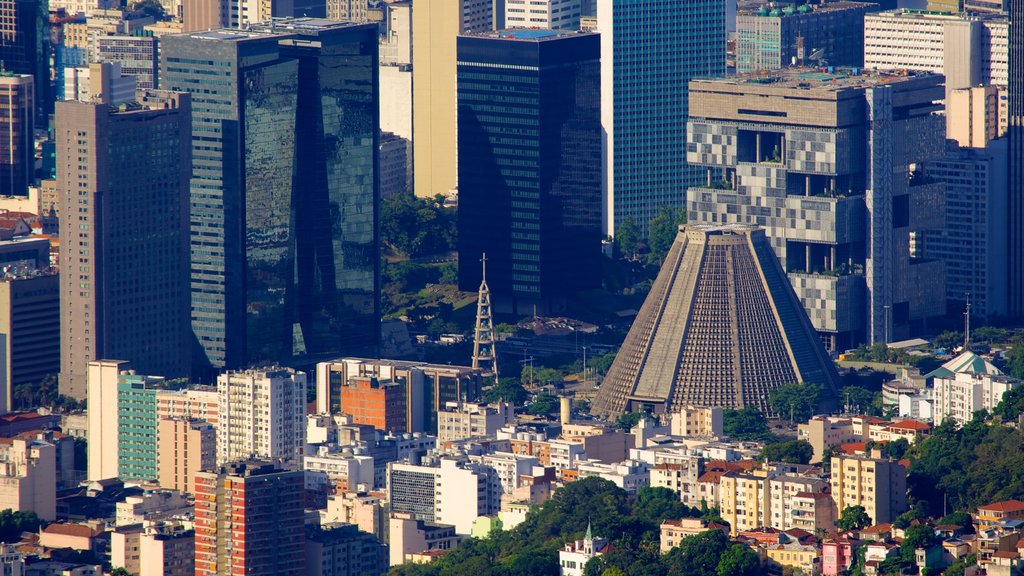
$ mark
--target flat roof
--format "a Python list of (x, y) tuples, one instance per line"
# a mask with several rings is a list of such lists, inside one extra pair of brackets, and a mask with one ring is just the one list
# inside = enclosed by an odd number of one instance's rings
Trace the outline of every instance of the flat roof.
[(207, 31), (188, 33), (189, 37), (198, 39), (224, 41), (226, 42), (237, 41), (242, 41), (257, 38), (266, 38), (274, 35), (265, 31), (259, 30), (222, 29)]
[(901, 83), (909, 80), (935, 76), (928, 72), (905, 70), (885, 71), (867, 70), (862, 68), (806, 67), (795, 67), (766, 71), (759, 71), (740, 74), (726, 77), (701, 79), (696, 81), (707, 84), (718, 84), (742, 86), (761, 86), (774, 88), (837, 91), (846, 89), (869, 88), (880, 85)]
[(589, 32), (574, 30), (557, 30), (534, 28), (513, 28), (486, 32), (467, 34), (464, 36), (509, 40), (534, 41), (541, 41), (561, 38), (573, 36), (588, 35), (594, 34), (593, 32)]

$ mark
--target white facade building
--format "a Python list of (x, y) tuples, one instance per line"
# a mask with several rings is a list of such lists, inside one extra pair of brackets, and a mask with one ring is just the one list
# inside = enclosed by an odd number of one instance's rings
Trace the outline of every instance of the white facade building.
[(589, 524), (584, 539), (567, 543), (559, 551), (560, 576), (583, 576), (587, 562), (591, 559), (604, 553), (607, 543), (606, 539), (593, 537), (591, 528)]
[(217, 431), (217, 465), (248, 458), (281, 459), (297, 464), (302, 456), (305, 442), (306, 408), (306, 374), (285, 367), (222, 373), (218, 378), (219, 420)]
[(965, 352), (942, 366), (934, 373), (934, 419), (937, 426), (947, 419), (952, 419), (960, 425), (970, 421), (976, 411), (983, 410), (991, 411), (998, 405), (1004, 394), (1018, 384), (1004, 375), (999, 369), (971, 352)]
[(650, 482), (650, 477), (648, 465), (639, 461), (628, 460), (615, 464), (607, 464), (595, 461), (578, 464), (579, 479), (596, 476), (611, 482), (628, 493), (634, 494), (641, 488), (648, 486)]
[(581, 0), (505, 0), (505, 6), (504, 23), (506, 28), (536, 28), (570, 30), (580, 30)]
[(119, 441), (118, 392), (118, 376), (129, 367), (129, 362), (113, 360), (97, 360), (89, 363), (87, 370), (87, 396), (90, 400), (87, 411), (89, 448), (87, 455), (88, 480), (100, 480), (119, 477), (118, 452)]
[(396, 463), (389, 463), (387, 490), (392, 513), (409, 513), (419, 520), (455, 526), (457, 534), (467, 535), (471, 533), (473, 524), (478, 517), (497, 513), (500, 508), (500, 490), (494, 472), (485, 466), (448, 459), (442, 459), (437, 467)]
[(491, 438), (495, 437), (499, 429), (514, 422), (514, 413), (510, 404), (501, 402), (493, 405), (471, 403), (447, 402), (444, 410), (438, 412), (438, 442), (456, 441), (471, 438)]
[(9, 509), (15, 511), (33, 511), (41, 520), (52, 521), (56, 519), (56, 449), (54, 445), (43, 441), (14, 438), (7, 444), (0, 444), (0, 509)]

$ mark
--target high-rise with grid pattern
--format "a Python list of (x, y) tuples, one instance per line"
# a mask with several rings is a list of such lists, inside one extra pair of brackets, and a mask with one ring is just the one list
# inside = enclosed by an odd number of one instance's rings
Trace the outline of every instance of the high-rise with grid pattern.
[(686, 124), (688, 113), (688, 82), (695, 77), (719, 76), (725, 74), (726, 0), (696, 0), (661, 2), (646, 0), (597, 0), (598, 31), (601, 35), (601, 114), (604, 131), (603, 217), (605, 233), (613, 235), (625, 218), (631, 219), (645, 236), (649, 221), (655, 217), (663, 205), (680, 210), (685, 205), (685, 189), (698, 179), (698, 173), (686, 163)]

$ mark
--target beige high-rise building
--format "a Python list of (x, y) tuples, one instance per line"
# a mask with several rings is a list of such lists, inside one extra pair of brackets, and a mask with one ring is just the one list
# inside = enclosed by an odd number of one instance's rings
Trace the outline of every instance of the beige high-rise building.
[(907, 487), (906, 482), (907, 470), (903, 465), (894, 460), (882, 458), (879, 450), (873, 450), (871, 456), (847, 455), (834, 456), (831, 460), (831, 486), (837, 517), (848, 507), (861, 505), (874, 524), (890, 522), (907, 509)]
[(414, 189), (416, 196), (427, 197), (448, 192), (457, 187), (457, 138), (456, 37), (461, 34), (492, 30), (494, 19), (493, 0), (417, 0), (412, 16), (413, 40), (413, 129)]
[(191, 166), (191, 96), (167, 91), (151, 90), (139, 93), (137, 102), (117, 110), (96, 102), (60, 102), (56, 106), (57, 179), (65, 215), (60, 252), (61, 357), (60, 392), (77, 399), (85, 398), (87, 363), (100, 358), (124, 358), (142, 373), (175, 377), (187, 376), (190, 369), (191, 331), (189, 321), (189, 186)]
[(41, 520), (51, 521), (56, 519), (56, 449), (54, 445), (44, 441), (15, 438), (8, 443), (0, 444), (0, 509), (9, 509), (15, 511), (33, 511)]
[(216, 453), (216, 429), (208, 422), (179, 418), (159, 420), (158, 427), (159, 481), (161, 487), (194, 494), (196, 473), (202, 470), (211, 470), (215, 467)]
[(997, 86), (986, 85), (953, 90), (948, 92), (946, 104), (947, 139), (956, 140), (961, 147), (985, 148), (990, 140), (1000, 137), (1005, 133), (1006, 123), (1000, 119), (1000, 90)]
[(227, 26), (229, 22), (228, 9), (228, 3), (223, 0), (182, 0), (181, 6), (182, 10), (183, 32), (188, 33), (216, 29)]
[(219, 397), (215, 386), (203, 386), (199, 385), (177, 390), (164, 390), (157, 393), (156, 398), (158, 419), (171, 418), (182, 418), (188, 420), (203, 420), (216, 427), (219, 421)]
[(119, 435), (118, 396), (118, 376), (129, 369), (129, 362), (117, 360), (100, 360), (88, 363), (87, 394), (89, 400), (87, 413), (88, 423), (87, 479), (95, 480), (119, 477), (118, 456)]
[(306, 384), (305, 373), (286, 368), (268, 367), (269, 368), (225, 372), (218, 377), (218, 389), (220, 410), (217, 431), (217, 465), (250, 458), (270, 460), (280, 459), (292, 464), (300, 463), (305, 442)]

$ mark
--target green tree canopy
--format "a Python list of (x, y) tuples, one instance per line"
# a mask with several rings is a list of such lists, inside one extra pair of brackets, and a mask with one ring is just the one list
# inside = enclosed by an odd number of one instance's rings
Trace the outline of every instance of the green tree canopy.
[(856, 530), (864, 528), (871, 524), (871, 519), (867, 514), (863, 506), (858, 505), (845, 507), (840, 515), (840, 518), (835, 522), (836, 528), (842, 531)]
[(639, 231), (635, 221), (630, 217), (624, 217), (617, 225), (614, 238), (616, 248), (620, 256), (626, 258), (631, 258), (635, 255), (639, 238)]
[(755, 408), (749, 406), (739, 410), (727, 409), (723, 411), (723, 430), (725, 435), (742, 440), (753, 440), (764, 441), (772, 437), (769, 431), (766, 418)]
[(748, 546), (741, 544), (732, 544), (722, 555), (716, 570), (718, 576), (754, 576), (760, 573), (760, 562), (758, 557)]
[(668, 253), (678, 233), (679, 226), (686, 223), (685, 209), (662, 206), (657, 215), (650, 222), (648, 228), (648, 244), (650, 248), (649, 261), (653, 264), (660, 264)]
[(810, 443), (804, 440), (793, 440), (766, 444), (761, 453), (761, 460), (768, 462), (780, 462), (792, 464), (800, 464), (804, 465), (808, 464), (813, 456), (813, 448)]
[(772, 411), (781, 417), (794, 422), (804, 422), (810, 419), (816, 411), (823, 389), (822, 385), (807, 383), (788, 383), (780, 386), (769, 394), (769, 403)]

